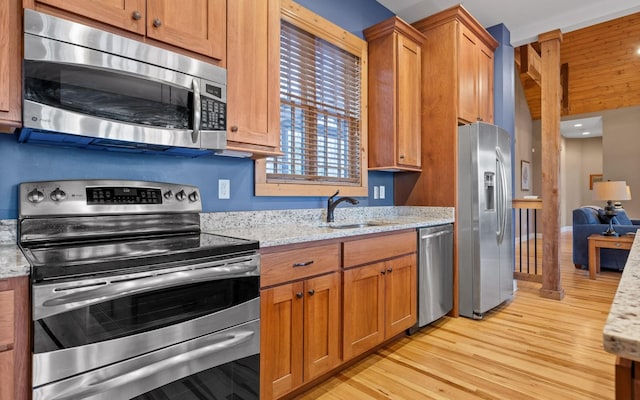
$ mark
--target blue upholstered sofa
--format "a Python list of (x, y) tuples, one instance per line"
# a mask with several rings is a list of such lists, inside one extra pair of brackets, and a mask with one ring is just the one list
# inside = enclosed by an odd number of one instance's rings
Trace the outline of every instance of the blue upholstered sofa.
[[(607, 218), (600, 218), (605, 211), (601, 208), (590, 206), (585, 206), (573, 210), (573, 263), (578, 268), (583, 267), (588, 269), (588, 236), (595, 233), (599, 234), (607, 230), (608, 226)], [(600, 249), (600, 264), (602, 268), (621, 270), (624, 268), (629, 252), (625, 250), (609, 249)], [(640, 220), (631, 220), (623, 209), (618, 209), (617, 214), (613, 221), (615, 231), (621, 235), (631, 232), (636, 232), (640, 227)]]

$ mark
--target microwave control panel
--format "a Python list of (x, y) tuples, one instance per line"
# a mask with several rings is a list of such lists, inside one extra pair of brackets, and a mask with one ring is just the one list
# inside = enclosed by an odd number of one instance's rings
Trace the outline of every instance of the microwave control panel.
[(201, 125), (200, 129), (205, 130), (211, 130), (226, 131), (226, 104), (223, 100), (225, 96), (221, 87), (207, 83), (206, 82), (205, 87), (206, 95), (201, 95)]

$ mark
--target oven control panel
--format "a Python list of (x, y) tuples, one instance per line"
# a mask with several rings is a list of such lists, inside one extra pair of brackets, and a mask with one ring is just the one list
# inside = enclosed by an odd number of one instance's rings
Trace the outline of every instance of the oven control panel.
[(168, 183), (121, 180), (63, 180), (57, 181), (26, 182), (20, 185), (20, 217), (39, 216), (87, 215), (108, 214), (173, 213), (201, 212), (202, 207), (198, 188), (194, 186)]

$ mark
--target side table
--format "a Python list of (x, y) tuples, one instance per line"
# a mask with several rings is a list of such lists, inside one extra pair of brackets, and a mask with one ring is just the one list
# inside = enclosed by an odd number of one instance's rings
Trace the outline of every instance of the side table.
[(589, 279), (596, 279), (596, 272), (600, 273), (600, 249), (603, 248), (615, 249), (630, 250), (635, 237), (634, 235), (611, 236), (604, 236), (600, 234), (593, 234), (588, 237), (589, 261)]

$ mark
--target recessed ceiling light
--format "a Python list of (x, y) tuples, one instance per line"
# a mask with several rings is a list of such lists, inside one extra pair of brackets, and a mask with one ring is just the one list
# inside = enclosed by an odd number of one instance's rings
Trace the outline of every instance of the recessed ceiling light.
[(638, 48), (637, 52), (640, 56), (640, 48)]
[(589, 131), (586, 131), (582, 132), (582, 135), (588, 135), (591, 133)]
[(574, 127), (579, 128), (577, 127), (582, 127), (583, 125), (581, 123), (577, 123), (573, 125)]

